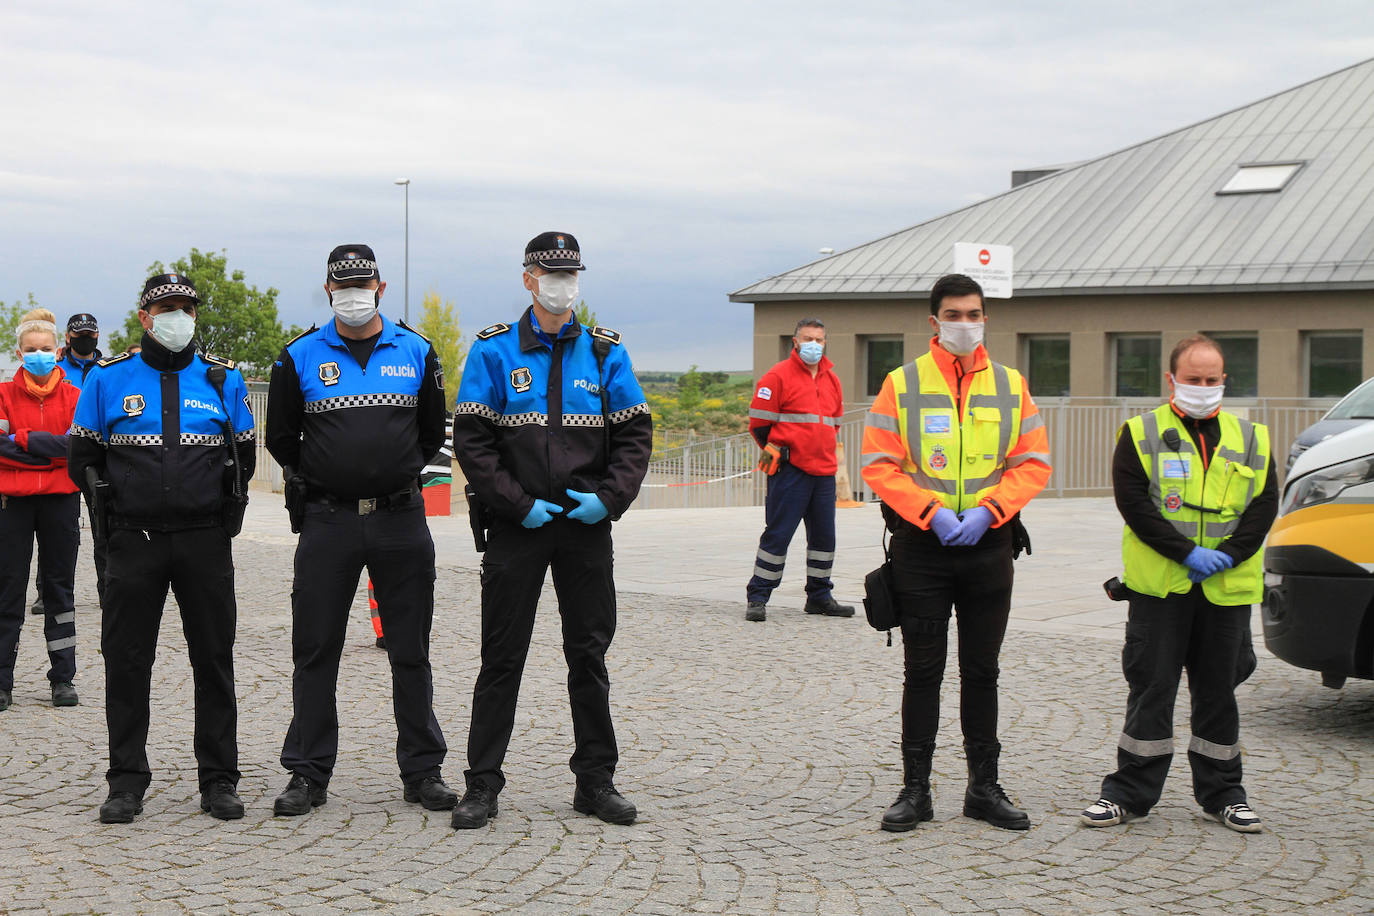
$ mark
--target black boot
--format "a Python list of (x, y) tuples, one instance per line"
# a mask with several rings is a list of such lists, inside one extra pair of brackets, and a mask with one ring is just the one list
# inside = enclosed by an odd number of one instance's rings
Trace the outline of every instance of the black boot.
[(895, 802), (884, 814), (881, 824), (883, 830), (894, 832), (912, 831), (919, 822), (931, 820), (933, 816), (933, 807), (929, 783), (934, 747), (933, 739), (909, 744), (904, 744), (902, 748), (904, 776), (904, 784)]
[(969, 775), (963, 812), (965, 816), (983, 820), (1000, 828), (1018, 830), (1028, 830), (1030, 825), (1028, 817), (1024, 811), (1013, 806), (998, 780), (998, 763), (1001, 746), (997, 741), (988, 743), (965, 744)]

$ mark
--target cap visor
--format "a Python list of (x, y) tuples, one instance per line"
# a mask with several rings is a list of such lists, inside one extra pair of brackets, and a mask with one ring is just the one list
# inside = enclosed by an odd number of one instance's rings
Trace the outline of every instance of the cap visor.
[(587, 268), (578, 262), (569, 260), (541, 260), (537, 259), (534, 263), (545, 270), (579, 271)]
[(377, 270), (366, 268), (353, 268), (331, 272), (328, 275), (330, 279), (338, 281), (344, 280), (376, 278), (380, 275)]

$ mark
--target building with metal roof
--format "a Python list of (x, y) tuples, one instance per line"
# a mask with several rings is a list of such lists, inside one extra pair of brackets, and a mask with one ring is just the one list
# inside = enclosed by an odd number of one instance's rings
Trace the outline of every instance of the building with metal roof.
[(1321, 397), (1340, 394), (1374, 372), (1369, 337), (1374, 314), (1374, 60), (1369, 60), (1182, 129), (1088, 161), (1014, 172), (1015, 187), (991, 198), (742, 288), (729, 299), (755, 305), (755, 370), (760, 373), (784, 354), (797, 318), (815, 313), (827, 323), (829, 353), (853, 402), (873, 396), (885, 372), (924, 351), (929, 337), (927, 295), (935, 279), (951, 270), (955, 242), (1008, 245), (1014, 249), (1014, 298), (988, 300), (988, 346), (995, 358), (1025, 370), (1036, 396), (1159, 396), (1172, 342), (1199, 331), (1217, 334), (1226, 352), (1232, 397)]

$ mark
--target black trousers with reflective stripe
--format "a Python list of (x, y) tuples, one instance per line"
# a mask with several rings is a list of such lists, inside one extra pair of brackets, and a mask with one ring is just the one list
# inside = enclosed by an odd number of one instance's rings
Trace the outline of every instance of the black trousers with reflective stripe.
[(519, 688), (532, 637), (537, 605), (547, 570), (551, 569), (560, 614), (575, 746), (569, 765), (579, 785), (591, 786), (611, 781), (619, 758), (609, 705), (609, 680), (604, 658), (617, 626), (610, 520), (591, 525), (557, 517), (533, 531), (503, 519), (492, 527), (482, 563), (482, 666), (474, 688), (466, 780), (469, 786), (478, 780), (499, 791), (506, 782), (501, 768), (513, 731)]
[(20, 635), (27, 608), (26, 595), (30, 565), (36, 538), (42, 575), (39, 584), (44, 607), (44, 632), (50, 663), (48, 678), (52, 683), (72, 682), (76, 669), (75, 643), (74, 580), (79, 541), (78, 518), (80, 502), (79, 493), (5, 497), (0, 508), (0, 689), (11, 691)]
[[(105, 666), (106, 714), (110, 745), (110, 767), (106, 777), (111, 791), (129, 791), (141, 797), (152, 779), (146, 748), (150, 719), (150, 683), (162, 617), (169, 586), (179, 606), (194, 684), (194, 750), (201, 789), (220, 777), (236, 784), (239, 778), (236, 732), (237, 713), (233, 664), (236, 617), (231, 539), (222, 527), (217, 526), (163, 532), (116, 528), (109, 535), (107, 577), (101, 643)], [(166, 702), (184, 707), (186, 696), (167, 697)]]
[(952, 610), (957, 614), (958, 662), (961, 680), (960, 717), (964, 742), (985, 744), (997, 741), (999, 656), (1009, 616), (1013, 581), (1013, 563), (1010, 525), (988, 531), (978, 544), (968, 547), (941, 546), (936, 535), (905, 523), (891, 538), (891, 556), (900, 610), (905, 659), (905, 678), (902, 708), (902, 742), (908, 744), (935, 738), (938, 730), (940, 693), (948, 650), (948, 625)]
[(1195, 800), (1210, 813), (1229, 804), (1246, 802), (1239, 752), (1239, 720), (1235, 694), (1238, 659), (1250, 618), (1251, 606), (1219, 606), (1207, 601), (1201, 585), (1194, 585), (1190, 593), (1159, 598), (1139, 595), (1131, 599), (1121, 666), (1129, 687), (1122, 744), (1117, 753), (1118, 770), (1104, 779), (1100, 795), (1142, 816), (1158, 802), (1174, 754), (1153, 752), (1146, 742), (1164, 742), (1173, 737), (1174, 707), (1181, 671), (1187, 670), (1191, 702), (1191, 729), (1194, 740), (1189, 753)]
[(448, 749), (433, 710), (433, 683), (429, 654), (435, 574), (435, 550), (418, 493), (410, 503), (361, 516), (341, 504), (308, 503), (296, 552), (292, 596), (293, 714), (280, 757), (283, 768), (327, 786), (338, 754), (337, 681), (351, 606), (358, 590), (362, 568), (368, 569), (382, 621), (392, 676), (393, 710), (398, 732), (396, 754), (402, 781), (408, 784), (439, 774)]

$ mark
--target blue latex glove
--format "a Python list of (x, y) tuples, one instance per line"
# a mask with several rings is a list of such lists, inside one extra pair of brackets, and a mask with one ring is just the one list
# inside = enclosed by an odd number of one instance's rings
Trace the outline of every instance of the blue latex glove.
[(534, 504), (520, 524), (524, 527), (530, 529), (536, 529), (547, 523), (554, 515), (563, 512), (562, 508), (554, 503), (536, 498)]
[(1193, 548), (1184, 560), (1184, 564), (1189, 570), (1189, 578), (1195, 582), (1199, 582), (1208, 577), (1231, 567), (1233, 563), (1229, 555), (1220, 551), (1199, 546)]
[(592, 525), (606, 518), (608, 514), (608, 510), (596, 494), (569, 489), (565, 489), (566, 494), (579, 503), (578, 507), (569, 512), (568, 518)]
[(934, 514), (929, 527), (937, 536), (942, 545), (948, 545), (951, 539), (957, 532), (961, 523), (959, 518), (953, 510), (943, 507)]
[(994, 520), (993, 512), (985, 507), (977, 506), (962, 513), (960, 526), (947, 543), (951, 546), (972, 546), (977, 544), (988, 530)]

